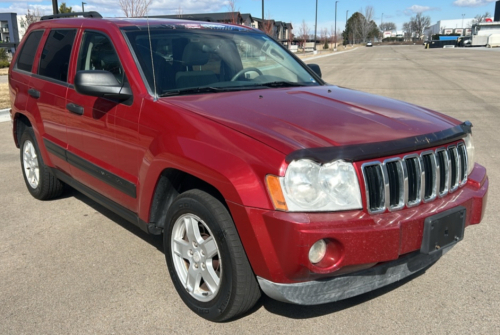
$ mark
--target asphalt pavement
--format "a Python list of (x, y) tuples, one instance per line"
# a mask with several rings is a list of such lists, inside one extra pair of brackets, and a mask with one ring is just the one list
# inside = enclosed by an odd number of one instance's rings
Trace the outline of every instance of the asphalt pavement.
[(160, 238), (146, 234), (76, 191), (68, 190), (61, 199), (41, 202), (31, 197), (25, 187), (19, 161), (19, 151), (13, 144), (10, 122), (0, 123), (0, 328), (1, 334), (309, 334), (500, 334), (500, 227), (496, 208), (500, 206), (499, 184), (500, 148), (500, 70), (497, 53), (479, 50), (445, 49), (425, 49), (421, 46), (363, 48), (311, 61), (321, 66), (324, 79), (331, 83), (414, 103), (473, 123), (477, 162), (487, 167), (490, 179), (489, 202), (482, 224), (466, 228), (465, 239), (424, 273), (385, 288), (337, 303), (305, 307), (286, 304), (263, 297), (252, 311), (237, 320), (222, 324), (210, 323), (192, 313), (178, 297), (167, 272)]

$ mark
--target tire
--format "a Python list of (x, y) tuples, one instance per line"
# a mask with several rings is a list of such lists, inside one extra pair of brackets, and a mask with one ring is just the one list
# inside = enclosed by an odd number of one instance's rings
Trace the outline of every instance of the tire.
[(20, 142), (20, 158), (22, 171), (25, 183), (31, 195), (35, 198), (41, 200), (47, 200), (57, 197), (62, 194), (64, 187), (64, 183), (51, 174), (48, 167), (44, 163), (37, 143), (35, 139), (34, 130), (30, 127), (25, 127)]
[(199, 190), (190, 190), (178, 196), (172, 204), (168, 211), (164, 233), (164, 245), (166, 260), (171, 278), (178, 293), (186, 305), (198, 315), (208, 320), (222, 322), (245, 312), (255, 305), (261, 294), (254, 274), (249, 263), (230, 214), (220, 201), (207, 193)]

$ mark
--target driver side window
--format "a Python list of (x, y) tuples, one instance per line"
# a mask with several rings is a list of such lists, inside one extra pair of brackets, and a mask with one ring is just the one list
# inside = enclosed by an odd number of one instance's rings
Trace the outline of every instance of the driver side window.
[(126, 78), (118, 56), (113, 45), (107, 36), (101, 33), (92, 31), (85, 31), (83, 37), (78, 60), (78, 71), (83, 70), (105, 70), (111, 72), (121, 84), (125, 82)]

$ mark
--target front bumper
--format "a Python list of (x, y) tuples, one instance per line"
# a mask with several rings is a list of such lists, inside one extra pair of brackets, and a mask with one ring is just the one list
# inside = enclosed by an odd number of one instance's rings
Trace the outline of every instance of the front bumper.
[(263, 292), (270, 297), (279, 301), (303, 305), (315, 305), (333, 302), (349, 298), (389, 285), (414, 274), (430, 266), (453, 247), (456, 243), (429, 255), (416, 252), (403, 256), (396, 260), (379, 265), (375, 267), (347, 275), (335, 277), (318, 281), (312, 281), (290, 284), (275, 283), (260, 277), (256, 277)]
[[(476, 165), (466, 184), (456, 191), (433, 201), (397, 211), (370, 215), (364, 210), (329, 213), (290, 213), (246, 207), (229, 202), (230, 209), (247, 255), (256, 276), (260, 278), (261, 283), (291, 284), (308, 286), (307, 282), (327, 282), (331, 278), (353, 273), (385, 263), (395, 261), (420, 249), (424, 232), (424, 222), (427, 218), (460, 206), (466, 209), (465, 227), (479, 223), (482, 219), (487, 201), (488, 179), (484, 166)], [(321, 238), (333, 241), (337, 251), (341, 251), (330, 264), (311, 264), (308, 258), (309, 248)]]

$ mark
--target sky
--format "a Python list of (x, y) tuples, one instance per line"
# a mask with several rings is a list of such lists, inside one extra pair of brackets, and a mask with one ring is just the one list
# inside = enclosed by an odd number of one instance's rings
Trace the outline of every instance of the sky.
[[(342, 0), (337, 2), (337, 31), (342, 31), (345, 26), (346, 14), (351, 15), (357, 11), (363, 13), (366, 6), (372, 6), (374, 10), (374, 19), (377, 24), (381, 22), (392, 22), (396, 24), (398, 30), (401, 30), (404, 23), (409, 21), (411, 17), (419, 13), (430, 16), (432, 25), (441, 20), (454, 19), (471, 18), (489, 11), (492, 17), (494, 13), (496, 0), (388, 0), (380, 1), (368, 0)], [(304, 20), (313, 34), (314, 31), (315, 13), (316, 0), (264, 0), (265, 16), (277, 21), (292, 22), (296, 30)], [(153, 0), (149, 8), (149, 15), (176, 14), (180, 11), (184, 14), (197, 13), (223, 12), (228, 10), (228, 0)], [(52, 2), (43, 0), (24, 0), (10, 1), (0, 0), (0, 12), (14, 12), (20, 15), (26, 14), (28, 9), (33, 10), (37, 8), (44, 15), (52, 15)], [(119, 0), (85, 0), (85, 11), (95, 10), (107, 17), (120, 17), (124, 16), (119, 4)], [(333, 30), (335, 19), (335, 0), (318, 0), (318, 31), (325, 28), (329, 31)], [(242, 13), (249, 13), (253, 16), (262, 17), (262, 0), (234, 0), (235, 8)], [(75, 11), (81, 11), (82, 0), (58, 0), (59, 5), (64, 2)]]

